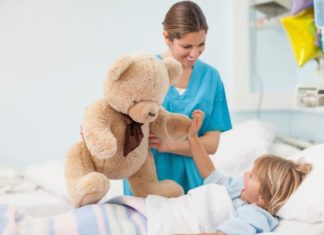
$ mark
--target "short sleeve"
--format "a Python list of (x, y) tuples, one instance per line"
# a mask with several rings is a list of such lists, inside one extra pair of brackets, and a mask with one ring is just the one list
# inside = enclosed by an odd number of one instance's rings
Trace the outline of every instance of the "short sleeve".
[[(208, 118), (206, 126), (206, 130), (209, 131), (217, 130), (222, 132), (228, 130), (232, 128), (227, 102), (223, 83), (220, 79), (217, 83), (214, 97), (212, 107), (213, 107), (209, 117)], [(217, 74), (213, 76), (219, 76), (217, 72), (214, 72)]]

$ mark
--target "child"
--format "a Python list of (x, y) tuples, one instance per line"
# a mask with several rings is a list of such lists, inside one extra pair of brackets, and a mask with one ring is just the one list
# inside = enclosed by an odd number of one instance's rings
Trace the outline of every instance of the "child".
[[(87, 205), (53, 217), (43, 218), (30, 218), (22, 215), (6, 205), (0, 205), (0, 231), (4, 231), (4, 234), (17, 234), (18, 230), (23, 234), (31, 234), (35, 235), (54, 234), (143, 234), (156, 235), (161, 231), (167, 231), (167, 235), (178, 232), (210, 231), (215, 235), (248, 235), (272, 231), (278, 224), (278, 219), (274, 216), (280, 208), (297, 188), (311, 169), (311, 165), (306, 163), (297, 163), (270, 155), (265, 155), (256, 160), (252, 170), (245, 173), (243, 178), (226, 177), (216, 169), (198, 138), (197, 133), (201, 125), (204, 114), (200, 111), (194, 111), (192, 124), (188, 129), (188, 138), (194, 161), (200, 174), (204, 179), (204, 185), (190, 190), (188, 194), (177, 198), (166, 198), (150, 194), (146, 199), (129, 196), (124, 196), (113, 198), (106, 204)], [(231, 214), (214, 206), (216, 203), (224, 205), (225, 210), (229, 204)], [(220, 213), (222, 218), (218, 218), (212, 215)], [(226, 197), (227, 201), (222, 201), (222, 195)], [(210, 188), (223, 190), (208, 191)], [(235, 211), (233, 216), (233, 206)], [(222, 222), (217, 223), (217, 219)], [(188, 231), (188, 227), (193, 228)], [(149, 231), (159, 231), (154, 233)]]
[[(225, 176), (216, 169), (201, 143), (197, 134), (202, 122), (204, 115), (202, 111), (196, 110), (192, 113), (193, 119), (192, 123), (188, 130), (188, 139), (194, 160), (199, 172), (204, 179), (204, 184), (219, 184), (226, 187), (232, 200), (235, 211), (235, 216), (221, 224), (215, 228), (216, 232), (211, 234), (221, 235), (232, 234), (241, 234), (246, 235), (272, 231), (278, 224), (278, 219), (274, 216), (280, 208), (287, 200), (291, 194), (295, 191), (312, 167), (307, 163), (298, 163), (268, 154), (262, 156), (256, 160), (253, 169), (245, 173), (243, 178), (235, 178)], [(217, 194), (214, 199), (217, 200)]]

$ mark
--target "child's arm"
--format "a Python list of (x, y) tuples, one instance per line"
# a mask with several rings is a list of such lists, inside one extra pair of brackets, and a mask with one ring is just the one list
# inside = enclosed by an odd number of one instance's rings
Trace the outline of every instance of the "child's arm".
[(203, 112), (199, 110), (195, 110), (192, 114), (193, 119), (191, 124), (189, 128), (188, 129), (188, 140), (192, 155), (194, 161), (200, 174), (204, 179), (212, 173), (215, 169), (214, 165), (201, 142), (198, 136), (198, 132), (202, 124), (203, 118), (204, 118), (204, 114)]

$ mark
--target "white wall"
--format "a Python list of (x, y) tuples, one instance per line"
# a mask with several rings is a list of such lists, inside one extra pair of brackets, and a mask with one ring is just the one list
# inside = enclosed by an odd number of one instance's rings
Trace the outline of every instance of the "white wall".
[[(0, 7), (0, 121), (0, 163), (6, 163), (20, 168), (30, 163), (56, 159), (63, 159), (69, 147), (79, 139), (79, 128), (84, 108), (102, 96), (102, 83), (108, 66), (119, 56), (125, 53), (139, 51), (158, 53), (166, 49), (162, 39), (162, 21), (165, 13), (174, 1), (170, 0), (125, 0), (121, 1), (109, 0), (96, 0), (92, 1), (78, 0), (58, 0), (54, 1), (46, 0), (0, 0)], [(229, 59), (229, 30), (228, 25), (229, 9), (228, 0), (207, 1), (196, 1), (202, 8), (206, 15), (210, 28), (207, 39), (207, 49), (201, 58), (219, 69), (223, 77), (225, 85), (230, 84)]]

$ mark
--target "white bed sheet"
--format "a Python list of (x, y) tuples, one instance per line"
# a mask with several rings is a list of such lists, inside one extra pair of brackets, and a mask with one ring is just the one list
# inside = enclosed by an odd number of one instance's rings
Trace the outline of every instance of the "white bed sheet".
[[(260, 154), (267, 153), (271, 153), (285, 157), (287, 157), (299, 151), (298, 149), (287, 144), (275, 141), (275, 135), (273, 129), (267, 124), (254, 120), (247, 122), (230, 132), (222, 134), (219, 150), (216, 155), (211, 157), (215, 162), (221, 166), (233, 175), (240, 173), (245, 170), (241, 168), (248, 168), (252, 165), (254, 160)], [(30, 166), (29, 170), (25, 171), (26, 177), (42, 187), (34, 192), (25, 193), (5, 194), (0, 194), (0, 203), (6, 203), (17, 207), (25, 211), (33, 217), (49, 216), (59, 214), (72, 208), (67, 198), (63, 174), (63, 161), (55, 163), (51, 162), (42, 164), (38, 164)], [(263, 234), (286, 235), (292, 234), (297, 235), (301, 234), (324, 235), (324, 223), (318, 223), (314, 224), (293, 220), (291, 221), (281, 221), (279, 227), (273, 232)], [(104, 202), (110, 198), (115, 196), (122, 195), (122, 180), (112, 181), (110, 192), (100, 202)], [(58, 180), (53, 185), (53, 179)], [(240, 167), (236, 169), (233, 165)], [(240, 147), (235, 147), (239, 143)]]
[(15, 207), (20, 210), (25, 212), (29, 215), (33, 217), (42, 217), (53, 216), (70, 210), (72, 207), (66, 198), (58, 196), (43, 189), (39, 189), (29, 192), (14, 193), (10, 193), (0, 194), (0, 203), (10, 205)]

